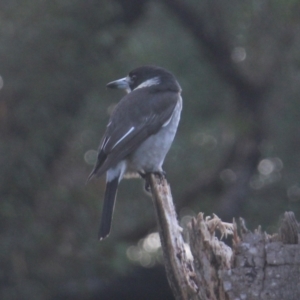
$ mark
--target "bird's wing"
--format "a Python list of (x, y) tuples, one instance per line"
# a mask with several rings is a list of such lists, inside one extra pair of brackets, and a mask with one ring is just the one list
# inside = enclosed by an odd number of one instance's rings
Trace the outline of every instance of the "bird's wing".
[(116, 107), (109, 121), (107, 129), (102, 139), (98, 153), (98, 160), (92, 172), (89, 177), (89, 179), (95, 175), (100, 176), (109, 169), (135, 150), (138, 146), (150, 136), (158, 132), (171, 118), (175, 107), (180, 98), (179, 94), (174, 92), (146, 93), (139, 89), (126, 95), (119, 103)]

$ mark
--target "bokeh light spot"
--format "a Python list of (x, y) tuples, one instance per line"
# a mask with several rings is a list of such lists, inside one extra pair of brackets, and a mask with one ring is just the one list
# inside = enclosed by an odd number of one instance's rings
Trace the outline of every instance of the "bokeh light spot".
[(268, 159), (264, 159), (261, 161), (260, 162), (258, 166), (258, 171), (263, 175), (268, 175), (272, 173), (274, 171), (275, 167), (272, 161)]
[(4, 84), (3, 78), (0, 74), (0, 89), (2, 89)]
[(236, 174), (233, 170), (229, 169), (225, 169), (220, 172), (220, 178), (226, 183), (231, 183), (235, 182), (237, 178)]
[(269, 175), (275, 171), (279, 171), (283, 168), (283, 164), (281, 160), (280, 159), (276, 157), (277, 158), (268, 158), (261, 160), (259, 164), (258, 165), (258, 170), (260, 174), (267, 176)]
[(133, 261), (139, 261), (141, 257), (141, 253), (140, 249), (136, 246), (132, 246), (128, 247), (128, 248), (126, 252), (128, 258)]
[(96, 163), (98, 152), (95, 150), (89, 150), (85, 152), (84, 157), (85, 162), (90, 165), (94, 165)]
[(245, 60), (247, 55), (246, 56), (246, 52), (245, 48), (241, 47), (235, 47), (232, 52), (231, 55), (232, 60), (237, 63), (241, 62)]
[(205, 133), (196, 133), (192, 138), (193, 143), (208, 150), (212, 150), (215, 149), (218, 143), (217, 139), (213, 136), (209, 134)]
[(158, 233), (151, 233), (144, 239), (143, 244), (143, 249), (147, 251), (148, 252), (155, 252), (161, 247), (159, 235)]

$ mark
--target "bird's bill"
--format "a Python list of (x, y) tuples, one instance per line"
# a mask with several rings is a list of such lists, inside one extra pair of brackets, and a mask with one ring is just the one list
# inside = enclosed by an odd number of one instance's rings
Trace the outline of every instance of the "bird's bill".
[(126, 77), (110, 82), (106, 85), (108, 88), (119, 89), (125, 89), (128, 93), (130, 90), (130, 85), (129, 87), (130, 82), (128, 77)]

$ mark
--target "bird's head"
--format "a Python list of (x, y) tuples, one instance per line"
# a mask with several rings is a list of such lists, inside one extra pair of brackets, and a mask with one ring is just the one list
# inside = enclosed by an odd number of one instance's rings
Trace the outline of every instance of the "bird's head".
[(107, 87), (112, 88), (125, 89), (129, 93), (137, 89), (148, 87), (150, 87), (156, 90), (169, 90), (181, 92), (181, 89), (178, 83), (173, 74), (163, 68), (154, 66), (143, 66), (135, 69), (129, 72), (129, 74), (125, 77), (111, 82), (107, 84)]

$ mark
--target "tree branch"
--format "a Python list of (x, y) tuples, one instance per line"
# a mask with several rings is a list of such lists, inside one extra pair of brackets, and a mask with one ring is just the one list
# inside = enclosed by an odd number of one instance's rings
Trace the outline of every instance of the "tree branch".
[(198, 285), (194, 278), (194, 272), (192, 262), (187, 256), (186, 254), (184, 242), (181, 233), (181, 228), (178, 223), (169, 185), (166, 180), (151, 174), (148, 178), (151, 188), (153, 201), (157, 219), (158, 226), (164, 258), (166, 271), (169, 283), (176, 299), (181, 300), (186, 300), (191, 299), (191, 296), (196, 294), (198, 290)]

